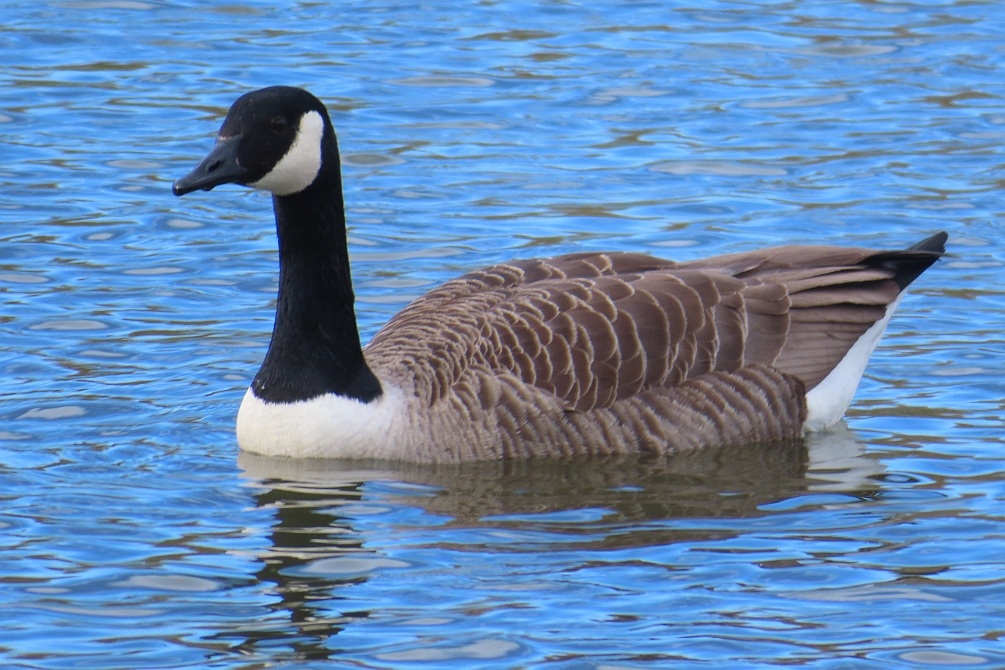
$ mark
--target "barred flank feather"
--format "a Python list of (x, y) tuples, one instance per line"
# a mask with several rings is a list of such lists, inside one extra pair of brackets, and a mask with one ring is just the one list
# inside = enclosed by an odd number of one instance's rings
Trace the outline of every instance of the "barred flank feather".
[(365, 349), (366, 359), (379, 378), (407, 390), (413, 398), (416, 431), (437, 433), (452, 444), (449, 459), (489, 458), (582, 453), (665, 452), (716, 444), (767, 441), (799, 437), (806, 417), (805, 395), (825, 377), (898, 296), (907, 275), (911, 280), (938, 258), (945, 238), (939, 234), (917, 249), (889, 252), (839, 247), (789, 246), (681, 263), (630, 253), (588, 253), (502, 264), (467, 274), (427, 293), (392, 319)]

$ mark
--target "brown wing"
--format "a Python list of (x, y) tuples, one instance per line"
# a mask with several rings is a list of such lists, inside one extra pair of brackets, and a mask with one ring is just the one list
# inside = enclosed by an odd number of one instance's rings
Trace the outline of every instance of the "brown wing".
[[(944, 253), (945, 234), (938, 234), (906, 250), (886, 251), (826, 246), (787, 246), (746, 253), (715, 257), (681, 265), (682, 268), (718, 269), (729, 273), (748, 284), (779, 287), (788, 295), (789, 324), (776, 358), (761, 357), (748, 349), (746, 360), (772, 364), (778, 369), (801, 379), (809, 390), (818, 385), (842, 359), (851, 347), (875, 322), (883, 317), (887, 308), (910, 283)], [(756, 332), (760, 326), (756, 320), (750, 320), (750, 330)]]
[(516, 291), (485, 314), (480, 325), (484, 344), (480, 354), (493, 369), (511, 371), (528, 383), (553, 393), (570, 409), (585, 410), (608, 406), (652, 387), (673, 386), (690, 377), (715, 369), (734, 370), (743, 364), (743, 338), (739, 331), (745, 330), (742, 282), (723, 274), (693, 271), (654, 270), (586, 279), (552, 279), (540, 281)]
[(818, 384), (856, 341), (883, 313), (902, 288), (907, 266), (929, 266), (939, 255), (930, 251), (878, 252), (834, 247), (784, 247), (679, 264), (640, 254), (579, 254), (499, 265), (465, 275), (430, 292), (396, 315), (366, 349), (371, 365), (403, 365), (429, 382), (429, 402), (442, 398), (472, 369), (482, 378), (491, 373), (509, 374), (557, 396), (568, 409), (585, 410), (608, 406), (652, 388), (670, 387), (713, 370), (730, 372), (752, 364), (771, 365), (802, 380), (808, 389)]

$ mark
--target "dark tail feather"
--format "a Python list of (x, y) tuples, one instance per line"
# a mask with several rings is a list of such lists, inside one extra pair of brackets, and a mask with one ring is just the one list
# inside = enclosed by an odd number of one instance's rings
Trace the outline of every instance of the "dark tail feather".
[(902, 292), (906, 288), (945, 253), (945, 244), (948, 238), (948, 233), (941, 231), (901, 251), (880, 252), (866, 259), (865, 265), (891, 270), (895, 273), (894, 279)]
[(945, 231), (941, 231), (907, 248), (906, 251), (921, 251), (934, 252), (940, 254), (945, 253), (945, 244), (948, 239), (948, 235)]

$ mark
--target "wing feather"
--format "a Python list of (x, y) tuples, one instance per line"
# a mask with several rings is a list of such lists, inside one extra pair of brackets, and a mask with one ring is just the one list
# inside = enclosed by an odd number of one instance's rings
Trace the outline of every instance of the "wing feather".
[[(444, 398), (459, 380), (505, 374), (555, 395), (566, 409), (584, 411), (607, 407), (652, 389), (671, 388), (714, 371), (730, 372), (751, 366), (771, 366), (784, 374), (799, 378), (808, 390), (821, 381), (865, 331), (881, 317), (902, 288), (897, 262), (900, 254), (918, 264), (935, 262), (937, 251), (882, 252), (836, 247), (781, 247), (678, 264), (637, 253), (581, 253), (543, 260), (516, 261), (471, 273), (436, 288), (406, 307), (375, 336), (365, 353), (373, 366), (406, 366), (413, 375), (424, 367), (429, 388), (423, 392), (431, 403)], [(500, 389), (493, 387), (473, 391), (483, 405), (499, 399)]]

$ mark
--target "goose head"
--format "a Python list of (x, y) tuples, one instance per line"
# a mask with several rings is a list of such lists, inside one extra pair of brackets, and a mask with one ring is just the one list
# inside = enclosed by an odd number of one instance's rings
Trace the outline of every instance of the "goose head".
[(294, 403), (332, 394), (366, 402), (381, 396), (381, 385), (366, 363), (357, 328), (347, 245), (338, 148), (335, 133), (324, 105), (315, 96), (299, 88), (276, 86), (250, 92), (234, 101), (218, 133), (215, 146), (198, 166), (172, 186), (176, 196), (233, 183), (272, 192), (278, 242), (279, 276), (275, 323), (269, 349), (252, 385), (252, 393), (261, 401), (280, 404)]
[(284, 86), (273, 86), (242, 95), (232, 105), (217, 135), (217, 142), (207, 157), (187, 175), (173, 184), (173, 193), (179, 196), (198, 190), (209, 190), (221, 184), (234, 183), (268, 191), (277, 196), (287, 196), (303, 192), (316, 182), (326, 161), (338, 163), (338, 154), (334, 131), (323, 103), (304, 89)]

